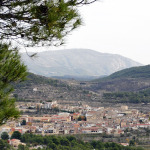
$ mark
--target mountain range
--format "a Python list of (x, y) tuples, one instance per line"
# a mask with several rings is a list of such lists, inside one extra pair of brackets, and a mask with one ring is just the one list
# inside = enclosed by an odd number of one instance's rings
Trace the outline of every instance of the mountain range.
[(91, 76), (95, 78), (97, 77), (110, 75), (111, 74), (119, 70), (132, 67), (135, 66), (141, 66), (141, 64), (130, 59), (119, 55), (114, 54), (102, 53), (95, 51), (87, 49), (69, 49), (67, 50), (47, 51), (37, 53), (36, 58), (30, 58), (26, 53), (22, 53), (22, 59), (27, 66), (29, 71), (36, 74), (41, 75), (48, 77), (54, 77), (52, 76), (59, 77), (69, 77), (73, 76), (74, 78), (77, 77), (89, 77)]

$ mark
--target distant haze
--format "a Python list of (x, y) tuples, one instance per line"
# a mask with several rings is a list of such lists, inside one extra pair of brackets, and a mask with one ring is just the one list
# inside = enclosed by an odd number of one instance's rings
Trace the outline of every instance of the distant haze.
[(74, 76), (97, 76), (110, 75), (110, 74), (122, 69), (131, 67), (136, 66), (140, 66), (141, 64), (132, 60), (119, 55), (103, 53), (87, 49), (72, 49), (68, 50), (65, 50), (38, 52), (37, 57), (32, 59), (24, 53), (22, 54), (22, 58), (25, 63), (28, 67), (29, 71), (33, 73), (49, 77), (54, 76), (67, 76), (65, 75)]
[[(150, 58), (149, 60), (150, 54), (150, 0), (98, 0), (98, 1), (90, 5), (83, 6), (78, 8), (81, 13), (81, 17), (83, 18), (83, 26), (72, 32), (66, 37), (66, 44), (61, 47), (59, 47), (56, 49), (69, 49), (76, 48), (93, 49), (100, 52), (118, 54), (127, 57), (143, 64), (150, 64)], [(48, 47), (47, 50), (55, 50), (56, 47)], [(33, 47), (32, 50), (37, 52), (37, 48)], [(38, 49), (41, 50), (41, 48)]]

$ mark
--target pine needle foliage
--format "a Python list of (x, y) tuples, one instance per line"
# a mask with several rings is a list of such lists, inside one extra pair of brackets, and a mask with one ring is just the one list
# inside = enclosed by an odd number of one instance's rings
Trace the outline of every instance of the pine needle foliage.
[(21, 81), (25, 79), (27, 74), (26, 70), (27, 70), (25, 65), (21, 62), (20, 56), (18, 53), (18, 49), (16, 48), (12, 48), (11, 45), (5, 44), (0, 43), (0, 125), (1, 125), (11, 118), (16, 118), (19, 116), (19, 112), (15, 105), (15, 100), (11, 95), (13, 88), (12, 83)]
[(1, 40), (6, 39), (23, 39), (24, 41), (25, 46), (32, 46), (39, 45), (37, 46), (48, 45), (52, 45), (56, 46), (60, 45), (64, 43), (64, 37), (73, 30), (82, 24), (81, 18), (77, 8), (82, 5), (88, 4), (93, 2), (97, 0), (1, 0), (0, 3), (0, 38)]

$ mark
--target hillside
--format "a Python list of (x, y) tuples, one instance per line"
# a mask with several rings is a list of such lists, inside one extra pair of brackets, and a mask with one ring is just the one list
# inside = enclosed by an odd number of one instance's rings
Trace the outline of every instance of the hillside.
[(148, 65), (146, 66), (134, 67), (122, 70), (114, 73), (109, 76), (102, 78), (94, 80), (91, 83), (91, 89), (97, 91), (102, 90), (111, 91), (109, 92), (120, 91), (139, 91), (150, 87), (150, 65)]
[(19, 101), (37, 101), (35, 102), (43, 101), (56, 100), (77, 101), (90, 101), (94, 98), (95, 98), (91, 92), (90, 94), (90, 91), (82, 89), (80, 86), (80, 84), (75, 81), (64, 81), (56, 79), (49, 78), (29, 73), (28, 78), (29, 79), (25, 81), (15, 85), (15, 88), (14, 95), (17, 99)]
[(150, 102), (150, 65), (146, 65), (148, 66), (134, 67), (130, 68), (119, 71), (110, 75), (110, 76), (96, 80), (90, 83), (89, 84), (87, 89), (90, 90), (94, 91), (103, 95), (103, 101), (112, 102), (117, 102), (115, 103), (122, 102), (127, 102), (138, 103), (143, 102), (145, 103)]
[(27, 81), (15, 85), (15, 90), (14, 94), (17, 98), (17, 99), (23, 101), (21, 100), (38, 101), (36, 102), (43, 101), (55, 100), (68, 101), (79, 101), (94, 102), (124, 103), (146, 103), (150, 102), (150, 77), (149, 79), (150, 66), (148, 65), (149, 66), (135, 67), (131, 68), (120, 71), (102, 79), (96, 80), (92, 82), (80, 82), (73, 80), (62, 80), (49, 78), (29, 73)]
[(139, 78), (143, 79), (147, 78), (148, 80), (150, 77), (150, 65), (145, 65), (147, 66), (134, 67), (128, 68), (114, 73), (107, 77), (103, 78), (105, 80), (110, 79), (125, 78), (132, 78), (141, 79)]
[(45, 76), (50, 77), (54, 76), (59, 78), (64, 76), (65, 77), (69, 76), (69, 77), (73, 76), (73, 78), (80, 78), (89, 77), (91, 76), (96, 78), (100, 76), (109, 75), (119, 70), (135, 66), (140, 66), (141, 64), (130, 59), (123, 57), (119, 55), (112, 54), (102, 53), (87, 49), (70, 49), (66, 50), (50, 51), (40, 52), (38, 53), (36, 58), (34, 59), (29, 58), (26, 54), (22, 54), (22, 58), (25, 63), (28, 67), (29, 71), (36, 74)]

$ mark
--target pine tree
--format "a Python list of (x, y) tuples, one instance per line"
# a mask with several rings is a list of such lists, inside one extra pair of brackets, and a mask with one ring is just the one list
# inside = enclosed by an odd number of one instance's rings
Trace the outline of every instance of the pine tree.
[(5, 44), (0, 43), (0, 125), (1, 125), (11, 118), (16, 118), (19, 116), (19, 112), (16, 108), (15, 104), (15, 100), (11, 95), (13, 88), (12, 83), (16, 83), (15, 82), (24, 80), (27, 74), (26, 70), (26, 66), (21, 62), (20, 56), (18, 53), (18, 52), (17, 48), (12, 48), (11, 45)]
[[(81, 18), (77, 8), (79, 5), (83, 5), (91, 3), (97, 0), (1, 0), (0, 3), (0, 40), (7, 39), (24, 39), (25, 46), (42, 45), (59, 45), (63, 44), (65, 36), (80, 25), (81, 25)], [(25, 41), (26, 41), (28, 42), (26, 44)]]

